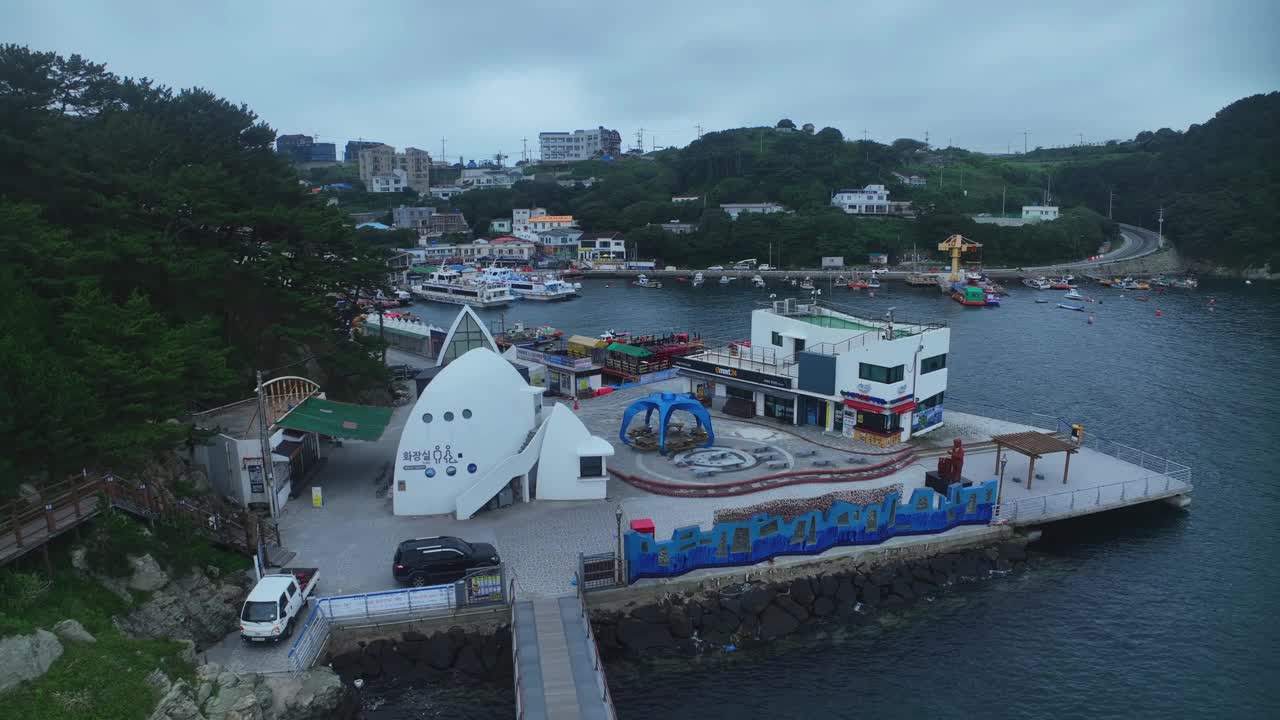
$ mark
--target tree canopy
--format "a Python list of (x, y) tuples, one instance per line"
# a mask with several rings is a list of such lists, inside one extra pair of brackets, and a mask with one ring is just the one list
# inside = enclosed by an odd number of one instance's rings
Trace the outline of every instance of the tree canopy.
[(65, 57), (6, 44), (0, 47), (0, 196), (0, 299), (7, 309), (0, 318), (0, 469), (8, 484), (33, 475), (108, 466), (118, 469), (173, 447), (189, 436), (189, 427), (168, 420), (253, 394), (253, 371), (316, 357), (306, 368), (334, 396), (353, 395), (385, 376), (366, 345), (349, 340), (335, 300), (383, 282), (383, 253), (362, 243), (340, 214), (304, 193), (293, 170), (270, 149), (276, 133), (248, 110), (200, 89), (176, 91), (143, 79), (122, 78), (77, 55)]

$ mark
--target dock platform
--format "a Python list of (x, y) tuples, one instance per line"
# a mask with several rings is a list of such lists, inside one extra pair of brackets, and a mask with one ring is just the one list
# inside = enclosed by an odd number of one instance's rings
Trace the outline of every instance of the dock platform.
[(615, 716), (602, 665), (580, 597), (570, 596), (519, 601), (513, 605), (513, 651), (516, 667), (517, 716), (531, 720), (612, 720)]

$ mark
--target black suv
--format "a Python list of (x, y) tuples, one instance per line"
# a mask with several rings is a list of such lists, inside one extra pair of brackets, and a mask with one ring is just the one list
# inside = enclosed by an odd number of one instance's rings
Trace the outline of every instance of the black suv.
[(498, 566), (501, 562), (495, 547), (486, 543), (470, 543), (455, 537), (437, 536), (403, 541), (397, 548), (393, 561), (393, 576), (399, 582), (420, 586), (443, 584), (457, 581), (474, 569)]

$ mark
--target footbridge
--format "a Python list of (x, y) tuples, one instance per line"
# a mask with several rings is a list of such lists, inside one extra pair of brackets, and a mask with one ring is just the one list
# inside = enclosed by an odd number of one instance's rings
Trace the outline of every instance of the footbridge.
[(568, 597), (519, 599), (516, 595), (516, 582), (512, 581), (510, 596), (513, 600), (511, 625), (517, 718), (527, 720), (612, 720), (616, 718), (605, 674), (582, 595), (582, 582), (576, 583), (577, 593)]

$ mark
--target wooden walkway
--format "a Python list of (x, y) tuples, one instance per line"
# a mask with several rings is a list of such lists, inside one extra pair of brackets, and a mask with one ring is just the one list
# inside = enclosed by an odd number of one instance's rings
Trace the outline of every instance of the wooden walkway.
[(103, 507), (97, 495), (91, 495), (57, 506), (48, 513), (42, 511), (34, 517), (19, 517), (16, 522), (5, 523), (4, 529), (0, 531), (0, 565), (13, 561), (32, 551), (40, 548), (47, 542), (97, 515)]
[(602, 666), (580, 598), (571, 596), (516, 602), (514, 609), (514, 643), (517, 664), (517, 691), (519, 698), (519, 717), (531, 720), (611, 720), (615, 717)]

